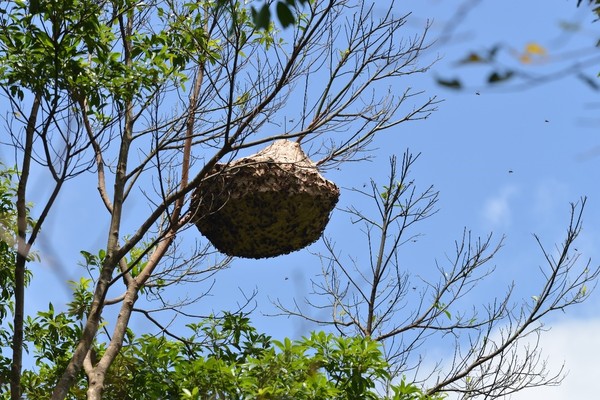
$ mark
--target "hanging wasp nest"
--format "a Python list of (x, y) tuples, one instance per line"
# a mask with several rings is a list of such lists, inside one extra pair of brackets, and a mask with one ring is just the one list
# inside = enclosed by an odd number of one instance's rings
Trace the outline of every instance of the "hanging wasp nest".
[(250, 258), (260, 258), (273, 257), (301, 249), (319, 239), (339, 198), (339, 190), (335, 184), (321, 176), (315, 164), (307, 157), (298, 143), (279, 139), (259, 153), (226, 164), (217, 164), (209, 175), (196, 189), (192, 198), (192, 208), (195, 212), (194, 222), (202, 234), (207, 237), (218, 250), (227, 255)]

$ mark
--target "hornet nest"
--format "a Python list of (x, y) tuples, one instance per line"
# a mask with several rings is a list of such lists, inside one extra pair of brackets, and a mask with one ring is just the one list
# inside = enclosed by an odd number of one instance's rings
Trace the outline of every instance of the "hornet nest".
[(254, 258), (274, 257), (304, 248), (319, 239), (339, 198), (339, 188), (320, 174), (315, 164), (303, 152), (299, 144), (288, 140), (278, 140), (258, 153), (226, 164), (217, 164), (206, 179), (202, 181), (193, 193), (191, 210), (196, 214), (193, 220), (199, 230), (221, 252), (231, 256)]

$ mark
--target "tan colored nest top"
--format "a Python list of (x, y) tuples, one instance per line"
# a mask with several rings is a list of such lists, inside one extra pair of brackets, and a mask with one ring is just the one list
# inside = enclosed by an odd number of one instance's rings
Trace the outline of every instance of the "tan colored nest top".
[(217, 164), (209, 177), (202, 182), (193, 194), (192, 207), (196, 214), (194, 222), (202, 234), (206, 236), (217, 249), (227, 255), (250, 258), (260, 258), (273, 257), (301, 249), (319, 239), (339, 198), (339, 190), (335, 184), (322, 177), (314, 164), (308, 158), (297, 143), (286, 140), (278, 140), (257, 154), (234, 161), (227, 165)]

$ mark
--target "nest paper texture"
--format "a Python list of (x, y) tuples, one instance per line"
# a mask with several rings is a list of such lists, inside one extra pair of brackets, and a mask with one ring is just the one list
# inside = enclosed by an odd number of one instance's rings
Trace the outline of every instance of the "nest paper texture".
[(285, 140), (280, 140), (254, 155), (234, 161), (227, 165), (217, 164), (208, 178), (203, 181), (195, 191), (192, 200), (192, 208), (195, 212), (194, 222), (202, 234), (207, 237), (218, 250), (227, 255), (250, 258), (260, 258), (273, 257), (301, 249), (319, 239), (339, 198), (339, 190), (335, 184), (321, 176), (313, 162), (309, 160), (298, 143)]

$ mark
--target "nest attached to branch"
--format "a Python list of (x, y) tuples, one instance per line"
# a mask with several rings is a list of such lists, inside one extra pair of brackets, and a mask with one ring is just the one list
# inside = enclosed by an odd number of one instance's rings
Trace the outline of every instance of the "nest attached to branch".
[(319, 174), (316, 166), (305, 154), (298, 143), (287, 140), (278, 140), (258, 153), (226, 164), (217, 164), (211, 173), (194, 191), (191, 210), (195, 212), (194, 222), (202, 234), (207, 237), (218, 250), (228, 255), (249, 258), (262, 258), (273, 257), (301, 249), (318, 240), (322, 234), (339, 197), (339, 187)]

